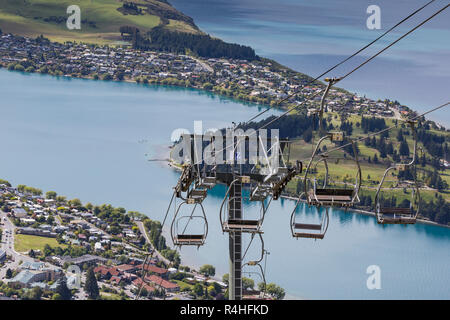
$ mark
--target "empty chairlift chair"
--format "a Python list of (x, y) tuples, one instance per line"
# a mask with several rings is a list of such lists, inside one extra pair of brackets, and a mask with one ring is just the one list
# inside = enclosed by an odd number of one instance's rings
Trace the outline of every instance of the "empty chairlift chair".
[(285, 169), (285, 172), (280, 181), (279, 181), (274, 184), (273, 191), (272, 195), (274, 200), (278, 200), (284, 190), (289, 182), (297, 175), (301, 174), (303, 166), (302, 162), (298, 161), (297, 160), (297, 164), (295, 167), (289, 168), (278, 168), (281, 169)]
[(270, 184), (259, 183), (261, 184), (257, 184), (251, 191), (250, 196), (250, 201), (264, 201), (270, 194), (272, 190), (272, 188)]
[(310, 183), (309, 184), (308, 176), (311, 171), (311, 167), (317, 156), (318, 158), (318, 151), (322, 142), (328, 139), (333, 142), (340, 142), (344, 140), (344, 136), (342, 132), (331, 132), (321, 138), (316, 146), (306, 170), (304, 181), (304, 189), (306, 193), (306, 200), (309, 205), (318, 206), (330, 206), (347, 207), (359, 202), (359, 195), (358, 197), (361, 181), (361, 170), (357, 153), (356, 143), (352, 141), (354, 157), (357, 171), (354, 189), (341, 189), (328, 186), (328, 175), (329, 177), (328, 166), (326, 156), (324, 156), (315, 163), (316, 167), (319, 162), (323, 161), (325, 165), (325, 180), (324, 185), (320, 188), (316, 186), (315, 180), (312, 188), (309, 187)]
[(208, 176), (200, 178), (198, 186), (201, 188), (212, 189), (216, 184), (216, 177), (212, 176)]
[[(326, 183), (328, 179), (328, 166), (325, 159), (326, 174), (325, 183), (322, 188), (317, 188), (315, 182), (312, 190), (307, 189), (309, 180), (307, 178), (313, 163), (318, 155), (318, 152), (322, 143), (328, 139), (332, 142), (344, 142), (344, 132), (329, 132), (326, 136), (322, 137), (318, 142), (314, 150), (306, 170), (304, 181), (304, 188), (306, 195), (306, 200), (309, 205), (319, 206), (323, 205), (328, 206), (342, 206), (346, 207), (351, 205), (356, 202), (359, 202), (358, 194), (361, 182), (361, 171), (357, 154), (356, 145), (354, 141), (352, 141), (354, 157), (357, 167), (357, 173), (355, 186), (354, 190), (350, 190), (328, 187)], [(321, 101), (320, 108), (318, 112), (319, 116), (319, 121), (320, 131), (322, 128), (322, 123), (326, 102), (326, 98), (332, 86), (340, 80), (340, 78), (326, 78), (325, 81), (329, 83), (323, 94)], [(323, 161), (322, 157), (318, 162)]]
[(177, 198), (183, 198), (182, 193), (184, 192), (188, 192), (191, 186), (194, 181), (194, 174), (192, 165), (188, 164), (184, 164), (186, 165), (183, 165), (183, 169), (177, 184), (175, 187), (175, 191)]
[(299, 238), (323, 239), (325, 235), (328, 228), (329, 222), (329, 214), (328, 212), (329, 208), (325, 207), (325, 213), (322, 213), (322, 218), (320, 223), (301, 223), (296, 221), (296, 211), (301, 201), (301, 195), (291, 215), (291, 232), (293, 237), (298, 239)]
[[(186, 202), (182, 202), (177, 209), (171, 227), (171, 235), (174, 246), (195, 246), (199, 247), (204, 245), (208, 232), (208, 224), (205, 213), (204, 209), (201, 203), (196, 203), (193, 208), (189, 216), (179, 216), (180, 210), (184, 204), (189, 204)], [(198, 206), (201, 210), (202, 215), (193, 215)], [(191, 223), (202, 224), (193, 231), (194, 227), (190, 226)], [(184, 220), (187, 222), (183, 224)]]
[(217, 183), (216, 171), (217, 165), (212, 165), (207, 171), (207, 167), (208, 166), (204, 165), (203, 170), (199, 171), (199, 178), (196, 183), (196, 187), (200, 189), (205, 189), (209, 190), (215, 187)]
[(188, 194), (187, 201), (189, 204), (200, 203), (206, 198), (207, 194), (207, 189), (199, 188), (196, 187), (196, 188), (191, 189)]
[[(415, 170), (417, 139), (415, 127), (415, 122), (409, 121), (408, 123), (411, 129), (414, 141), (414, 147), (412, 159), (409, 163), (403, 164), (396, 164), (390, 167), (386, 170), (378, 187), (375, 198), (375, 207), (377, 222), (380, 224), (415, 224), (420, 210), (420, 193)], [(411, 188), (411, 198), (409, 207), (405, 208), (397, 207), (383, 207), (381, 197), (382, 187), (389, 172), (393, 170), (398, 170), (404, 172), (409, 168), (412, 169), (413, 182)]]
[(240, 177), (232, 181), (227, 191), (221, 206), (220, 209), (220, 220), (223, 232), (237, 232), (256, 233), (260, 233), (265, 214), (267, 208), (265, 208), (263, 204), (263, 209), (259, 219), (253, 220), (255, 219), (229, 218), (228, 215), (228, 207), (231, 206), (235, 207), (237, 209), (241, 209), (242, 204), (239, 198), (229, 194), (230, 192), (237, 181), (241, 180), (244, 183), (250, 183), (249, 177)]
[[(247, 266), (248, 267), (252, 267), (252, 269), (256, 268), (256, 271), (242, 271), (242, 273), (249, 274), (250, 276), (253, 275), (257, 275), (260, 279), (264, 285), (263, 287), (261, 299), (265, 297), (266, 283), (265, 270), (262, 266), (261, 264), (263, 263), (264, 258), (268, 258), (267, 257), (268, 252), (265, 249), (264, 242), (261, 234), (258, 234), (260, 239), (261, 245), (261, 255), (259, 259), (257, 260), (251, 260), (242, 264), (242, 270), (245, 270)], [(248, 245), (247, 249), (244, 254), (244, 259), (250, 246), (252, 242), (250, 242), (249, 247)]]

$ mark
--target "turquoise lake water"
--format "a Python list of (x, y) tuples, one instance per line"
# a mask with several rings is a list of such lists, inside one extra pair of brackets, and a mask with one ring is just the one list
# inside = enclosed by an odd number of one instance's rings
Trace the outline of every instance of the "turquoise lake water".
[[(97, 204), (107, 203), (143, 212), (154, 219), (162, 220), (178, 175), (163, 162), (149, 162), (148, 158), (160, 158), (164, 156), (172, 131), (177, 128), (193, 129), (193, 120), (205, 120), (205, 128), (229, 125), (231, 121), (243, 121), (258, 112), (259, 106), (242, 104), (213, 96), (197, 90), (139, 85), (135, 84), (59, 78), (35, 74), (30, 75), (0, 70), (0, 135), (1, 139), (0, 176), (14, 184), (25, 184), (46, 190), (54, 190), (70, 199), (76, 197)], [(295, 240), (290, 237), (289, 220), (294, 201), (281, 200), (273, 203), (264, 223), (264, 239), (269, 255), (267, 261), (267, 280), (278, 284), (285, 288), (291, 298), (324, 299), (450, 299), (450, 229), (426, 225), (379, 227), (373, 217), (335, 210), (331, 212), (329, 229), (324, 241)], [(199, 266), (208, 263), (215, 265), (219, 275), (228, 272), (227, 252), (229, 238), (220, 231), (218, 209), (225, 191), (224, 186), (217, 186), (204, 203), (209, 222), (210, 230), (206, 245), (199, 250), (182, 248), (183, 263)], [(381, 290), (368, 290), (366, 268), (371, 265), (378, 265), (381, 270)], [(298, 214), (307, 221), (317, 218), (315, 211), (301, 207)], [(258, 214), (259, 208), (253, 204), (246, 204), (244, 214), (249, 216)], [(253, 245), (247, 256), (252, 260), (259, 254)]]

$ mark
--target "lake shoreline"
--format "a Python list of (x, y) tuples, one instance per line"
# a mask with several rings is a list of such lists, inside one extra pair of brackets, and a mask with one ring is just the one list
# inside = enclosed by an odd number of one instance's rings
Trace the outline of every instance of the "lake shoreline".
[[(450, 229), (450, 226), (441, 224), (435, 222), (417, 218), (417, 223), (425, 224), (434, 226), (439, 227), (443, 227), (449, 229)], [(362, 209), (351, 208), (342, 211), (350, 211), (354, 213), (366, 215), (375, 217), (375, 213), (370, 211), (364, 210)], [(281, 195), (280, 198), (296, 201), (299, 199), (291, 196)], [(301, 202), (306, 203), (306, 201), (305, 200), (301, 200)]]
[[(171, 63), (168, 71), (156, 73), (144, 63), (137, 63), (129, 70), (119, 72), (118, 67), (111, 71), (106, 72), (102, 66), (97, 64), (88, 71), (79, 70), (94, 61), (78, 54), (79, 47), (66, 46), (65, 50), (69, 50), (80, 66), (74, 71), (62, 61), (60, 56), (56, 57), (54, 70), (32, 60), (19, 63), (17, 59), (12, 63), (10, 57), (15, 57), (16, 51), (1, 51), (0, 58), (0, 68), (4, 68), (10, 71), (17, 71), (27, 74), (47, 74), (65, 78), (134, 83), (148, 85), (167, 85), (180, 88), (190, 88), (223, 98), (227, 98), (240, 103), (258, 105), (271, 109), (286, 110), (295, 103), (299, 104), (296, 108), (308, 109), (315, 106), (313, 102), (307, 104), (308, 96), (324, 87), (323, 83), (306, 74), (286, 66), (270, 58), (261, 57), (251, 60), (239, 60), (228, 58), (215, 59), (204, 57), (182, 56), (195, 62), (200, 71), (188, 71), (189, 75), (181, 73)], [(358, 101), (352, 104), (350, 113), (359, 114), (364, 110), (375, 116), (381, 116), (385, 118), (396, 118), (392, 111), (385, 107), (390, 113), (385, 114), (370, 107), (375, 105), (376, 100), (359, 97), (357, 93), (335, 86), (336, 93), (330, 95), (330, 103), (339, 101), (344, 95), (347, 99)], [(229, 70), (243, 70), (246, 76), (256, 80), (251, 85), (242, 79), (243, 84), (231, 88), (221, 85), (230, 78), (216, 75), (216, 69), (223, 72), (228, 71), (233, 75), (232, 79), (239, 76)], [(156, 55), (159, 60), (164, 54), (173, 57), (179, 57), (179, 55), (162, 51), (145, 51), (130, 48), (127, 54), (131, 54), (135, 59), (149, 59), (148, 55)], [(294, 82), (288, 88), (275, 84), (272, 80), (275, 76), (287, 82)], [(19, 46), (15, 41), (15, 35), (9, 34), (2, 37), (8, 39), (3, 42), (11, 41), (10, 46)], [(402, 105), (408, 116), (418, 113), (405, 105)], [(270, 84), (266, 92), (262, 89), (260, 82)], [(248, 71), (253, 70), (264, 70), (264, 76)], [(48, 42), (48, 50), (55, 49), (51, 46), (59, 42)], [(87, 56), (95, 56), (96, 51), (92, 51)], [(115, 53), (115, 47), (108, 47)], [(166, 67), (171, 59), (167, 58)], [(398, 102), (396, 108), (401, 108)], [(204, 80), (205, 74), (208, 80)], [(433, 120), (427, 119), (435, 124)], [(221, 60), (226, 61), (222, 64)]]
[[(441, 224), (423, 219), (418, 218), (417, 221), (418, 223), (430, 225), (438, 227), (443, 227), (449, 229), (450, 229), (450, 226)], [(354, 213), (372, 216), (375, 216), (375, 213), (370, 211), (360, 209), (352, 208), (346, 209)], [(181, 171), (181, 169), (173, 160), (169, 160), (168, 163), (169, 167), (170, 167), (178, 171)], [(289, 200), (296, 201), (299, 199), (298, 198), (290, 196), (285, 195), (281, 195), (280, 198), (286, 199)], [(300, 200), (304, 203), (306, 203), (305, 200)]]

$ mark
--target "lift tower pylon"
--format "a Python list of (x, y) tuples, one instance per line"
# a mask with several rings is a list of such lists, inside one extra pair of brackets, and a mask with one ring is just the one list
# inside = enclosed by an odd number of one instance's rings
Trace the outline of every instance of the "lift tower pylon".
[[(242, 300), (242, 231), (235, 231), (233, 232), (229, 232), (229, 256), (230, 260), (229, 285), (229, 300)], [(238, 220), (242, 219), (242, 183), (239, 181), (228, 186), (231, 187), (228, 202), (228, 217), (232, 220)]]
[[(264, 205), (264, 200), (269, 197), (276, 200), (284, 189), (289, 181), (302, 171), (300, 166), (293, 167), (284, 161), (283, 151), (289, 141), (280, 141), (277, 131), (269, 137), (260, 134), (252, 146), (249, 136), (232, 134), (230, 139), (232, 151), (227, 150), (228, 137), (218, 142), (220, 151), (216, 152), (216, 147), (213, 143), (213, 151), (209, 150), (213, 156), (212, 163), (193, 155), (204, 154), (205, 147), (204, 141), (216, 142), (212, 139), (205, 140), (203, 136), (199, 137), (188, 134), (182, 135), (182, 140), (175, 152), (179, 157), (184, 158), (180, 162), (183, 166), (183, 171), (175, 188), (175, 195), (188, 204), (201, 206), (202, 201), (206, 198), (207, 192), (217, 184), (225, 184), (228, 188), (220, 209), (219, 217), (223, 232), (227, 232), (229, 237), (229, 300), (242, 300), (243, 296), (242, 277), (243, 260), (242, 237), (244, 233), (257, 234), (263, 234), (261, 228), (268, 205)], [(207, 224), (206, 217), (203, 213), (206, 227), (204, 234), (178, 234), (175, 228), (171, 228), (172, 238), (174, 245), (204, 245), (207, 232)], [(243, 208), (243, 188), (251, 189), (249, 200), (261, 202), (262, 213), (258, 219), (244, 219)], [(252, 152), (256, 149), (258, 156), (257, 162), (253, 163), (255, 156)], [(177, 226), (176, 214), (171, 226)], [(217, 158), (226, 160), (222, 163), (216, 162)], [(202, 143), (192, 143), (197, 139)], [(172, 203), (173, 197), (169, 205), (170, 210)]]

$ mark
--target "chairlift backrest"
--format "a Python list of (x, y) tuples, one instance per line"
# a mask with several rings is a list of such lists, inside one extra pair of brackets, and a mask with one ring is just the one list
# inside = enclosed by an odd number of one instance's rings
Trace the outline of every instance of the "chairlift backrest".
[[(375, 210), (377, 222), (381, 224), (411, 224), (416, 222), (416, 219), (420, 211), (420, 202), (421, 202), (419, 185), (418, 184), (416, 172), (413, 170), (412, 174), (414, 181), (411, 194), (410, 208), (381, 207), (381, 189), (384, 183), (388, 173), (392, 170), (398, 169), (400, 171), (404, 171), (409, 167), (415, 168), (416, 162), (417, 138), (414, 121), (407, 121), (411, 129), (414, 141), (414, 147), (412, 156), (412, 160), (408, 163), (403, 163), (395, 164), (386, 169), (377, 189), (375, 197)], [(391, 214), (395, 217), (386, 217), (385, 214)], [(403, 215), (407, 215), (409, 217), (400, 217)], [(416, 205), (416, 209), (412, 207)]]

